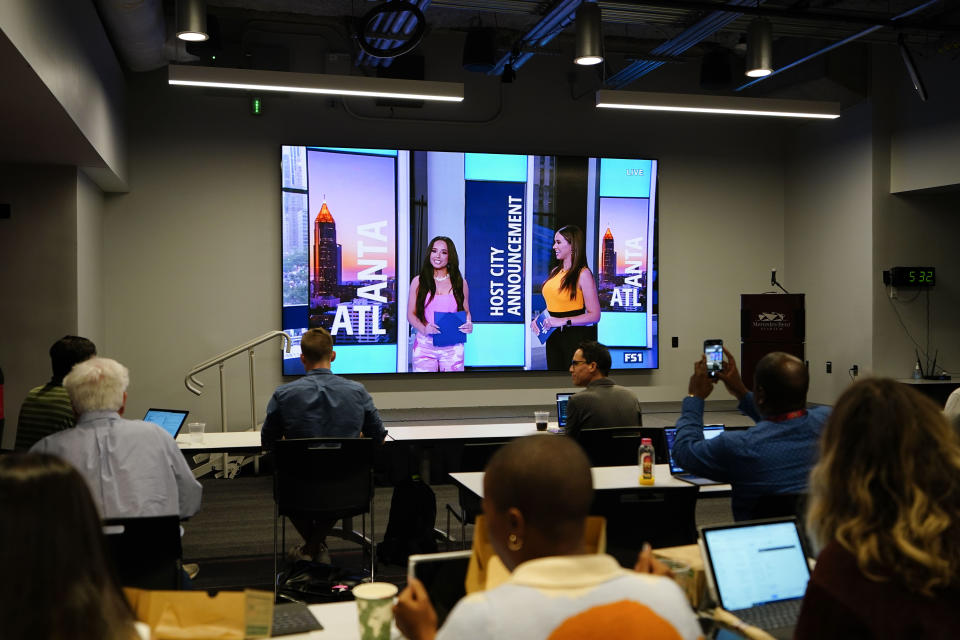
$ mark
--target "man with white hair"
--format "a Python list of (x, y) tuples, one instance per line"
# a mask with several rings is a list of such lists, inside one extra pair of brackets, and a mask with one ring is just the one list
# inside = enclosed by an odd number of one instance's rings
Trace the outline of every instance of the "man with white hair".
[(123, 518), (177, 515), (183, 519), (199, 512), (202, 490), (172, 437), (158, 425), (138, 420), (128, 420), (122, 417), (126, 405), (129, 374), (127, 368), (112, 359), (95, 357), (75, 365), (63, 382), (78, 418), (75, 426), (42, 439), (32, 447), (31, 451), (55, 455), (71, 463), (87, 481), (102, 518)]

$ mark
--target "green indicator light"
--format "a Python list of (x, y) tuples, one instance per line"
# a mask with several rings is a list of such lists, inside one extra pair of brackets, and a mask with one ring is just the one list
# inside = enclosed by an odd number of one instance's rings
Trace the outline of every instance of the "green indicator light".
[(263, 111), (263, 107), (262, 98), (255, 96), (251, 98), (251, 115), (262, 115)]

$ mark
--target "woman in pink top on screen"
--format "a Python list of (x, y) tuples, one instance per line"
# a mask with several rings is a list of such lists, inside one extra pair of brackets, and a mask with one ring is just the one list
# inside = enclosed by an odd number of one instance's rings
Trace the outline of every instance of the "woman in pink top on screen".
[(464, 371), (464, 343), (445, 346), (433, 346), (433, 335), (440, 333), (440, 329), (434, 321), (435, 312), (466, 311), (466, 320), (458, 329), (465, 334), (471, 333), (473, 328), (468, 302), (469, 294), (467, 282), (460, 273), (458, 255), (453, 241), (449, 237), (439, 236), (429, 242), (430, 251), (425, 259), (419, 275), (413, 278), (410, 287), (407, 318), (416, 331), (413, 352), (413, 372)]

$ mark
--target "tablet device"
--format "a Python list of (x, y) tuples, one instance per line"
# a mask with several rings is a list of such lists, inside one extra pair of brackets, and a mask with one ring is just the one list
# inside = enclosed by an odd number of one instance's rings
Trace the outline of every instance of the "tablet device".
[(171, 410), (167, 409), (149, 408), (142, 420), (156, 424), (163, 428), (175, 439), (186, 420), (187, 416), (189, 412), (185, 410)]
[(438, 616), (438, 627), (442, 625), (448, 615), (458, 601), (466, 595), (465, 580), (472, 551), (445, 552), (430, 554), (417, 554), (409, 556), (408, 565), (408, 575), (414, 576), (423, 583)]

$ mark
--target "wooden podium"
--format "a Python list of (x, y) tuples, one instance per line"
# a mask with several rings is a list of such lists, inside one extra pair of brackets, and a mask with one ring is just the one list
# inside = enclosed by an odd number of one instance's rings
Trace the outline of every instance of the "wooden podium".
[(752, 390), (754, 374), (757, 362), (766, 354), (776, 351), (783, 351), (804, 360), (805, 321), (804, 294), (741, 294), (741, 343), (740, 370), (743, 381), (747, 387)]

